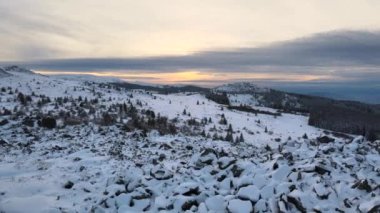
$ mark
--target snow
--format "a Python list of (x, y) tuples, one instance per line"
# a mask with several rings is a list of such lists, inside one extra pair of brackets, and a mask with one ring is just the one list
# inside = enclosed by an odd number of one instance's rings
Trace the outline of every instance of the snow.
[[(354, 136), (353, 140), (336, 137), (333, 143), (315, 145), (316, 138), (324, 135), (323, 130), (308, 125), (308, 117), (284, 113), (280, 116), (247, 113), (229, 109), (207, 99), (202, 94), (196, 93), (159, 94), (155, 92), (118, 90), (100, 86), (103, 78), (95, 77), (46, 76), (25, 72), (7, 71), (12, 75), (0, 78), (0, 87), (11, 87), (14, 93), (0, 92), (0, 113), (5, 108), (13, 111), (16, 106), (26, 111), (24, 116), (0, 115), (0, 121), (6, 119), (10, 122), (0, 127), (0, 141), (6, 141), (7, 146), (0, 143), (0, 212), (129, 212), (140, 212), (145, 210), (151, 212), (225, 212), (276, 211), (278, 207), (287, 212), (296, 212), (299, 204), (308, 212), (316, 211), (329, 212), (338, 209), (345, 212), (368, 211), (379, 205), (379, 173), (380, 157), (375, 143), (369, 143), (360, 136)], [(98, 110), (107, 109), (113, 104), (131, 101), (140, 111), (149, 109), (162, 116), (177, 120), (176, 126), (183, 129), (190, 118), (200, 122), (205, 117), (213, 122), (191, 127), (188, 134), (184, 131), (174, 135), (161, 135), (155, 130), (147, 133), (146, 138), (124, 130), (121, 123), (110, 126), (100, 126), (94, 123), (64, 126), (61, 120), (57, 128), (49, 130), (35, 124), (32, 128), (23, 124), (25, 116), (31, 116), (34, 110), (57, 116), (59, 110), (73, 110), (78, 107), (67, 103), (55, 109), (54, 98), (60, 97), (79, 98), (99, 98)], [(244, 134), (244, 142), (234, 143), (200, 136), (202, 130), (211, 135), (225, 136), (228, 126), (219, 123), (222, 113), (233, 127), (233, 137)], [(273, 109), (256, 106), (257, 100), (245, 94), (229, 94), (235, 105), (246, 104), (261, 110), (274, 111)], [(27, 95), (32, 95), (32, 106), (21, 106), (16, 97), (15, 89)], [(40, 107), (35, 106), (40, 94), (50, 97), (52, 102)], [(358, 183), (368, 183), (369, 191), (353, 186)], [(63, 187), (69, 180), (74, 184), (71, 189)], [(306, 132), (308, 139), (301, 138)], [(93, 117), (102, 115), (98, 112)], [(188, 114), (183, 114), (184, 108)]]
[(229, 201), (228, 206), (228, 210), (232, 213), (244, 213), (251, 212), (253, 210), (252, 203), (249, 201), (247, 201), (236, 199)]
[(217, 195), (206, 199), (205, 202), (207, 209), (211, 211), (218, 212), (223, 212), (225, 208), (225, 202), (224, 197), (220, 195)]
[(238, 197), (242, 199), (248, 199), (254, 202), (258, 201), (260, 196), (259, 190), (256, 186), (252, 185), (251, 185), (249, 186), (248, 186), (240, 188), (237, 194)]
[(2, 207), (1, 208), (6, 210), (8, 212), (12, 213), (25, 212), (26, 210), (31, 213), (56, 212), (60, 212), (59, 209), (54, 207), (54, 205), (56, 202), (56, 198), (55, 198), (51, 196), (33, 195), (35, 196), (27, 197), (17, 197), (9, 199), (6, 200), (1, 203)]

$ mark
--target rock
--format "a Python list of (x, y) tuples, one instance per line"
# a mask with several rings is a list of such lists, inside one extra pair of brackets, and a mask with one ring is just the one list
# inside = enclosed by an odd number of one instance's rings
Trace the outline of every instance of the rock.
[(369, 209), (368, 213), (376, 213), (380, 212), (380, 203), (379, 205), (373, 206), (373, 207)]
[(207, 207), (210, 211), (219, 212), (224, 212), (225, 208), (225, 206), (224, 201), (225, 203), (224, 197), (220, 195), (217, 195), (206, 199), (205, 203)]
[(212, 154), (216, 156), (217, 156), (217, 152), (213, 149), (209, 148), (205, 148), (201, 153), (201, 156), (206, 156), (210, 154)]
[(228, 207), (227, 207), (229, 212), (234, 213), (248, 213), (253, 211), (253, 207), (251, 202), (250, 201), (246, 201), (238, 199), (233, 199), (228, 202)]
[(82, 159), (80, 157), (76, 157), (72, 160), (75, 162), (80, 161)]
[(291, 195), (288, 195), (287, 198), (288, 202), (293, 204), (297, 209), (298, 210), (303, 213), (306, 213), (307, 212), (305, 207), (304, 207), (302, 203), (299, 199), (300, 198), (297, 198)]
[(329, 176), (331, 172), (331, 171), (328, 170), (321, 166), (315, 166), (315, 172), (319, 173), (317, 174), (325, 175), (323, 174), (328, 173)]
[[(154, 204), (155, 208), (157, 208), (159, 211), (164, 210), (169, 210), (168, 206), (172, 205), (168, 199), (163, 195), (161, 195), (157, 196), (154, 200)], [(172, 208), (174, 207), (172, 206), (171, 206)]]
[(9, 123), (10, 122), (6, 119), (2, 119), (4, 120), (0, 121), (0, 126), (3, 126)]
[(218, 157), (217, 158), (217, 153), (212, 149), (208, 148), (204, 150), (203, 150), (199, 158), (199, 162), (202, 164), (210, 165), (214, 163), (214, 161), (216, 161)]
[(252, 185), (248, 186), (240, 188), (237, 194), (238, 198), (246, 200), (249, 200), (255, 202), (259, 200), (260, 194), (260, 190), (255, 186)]
[(131, 201), (131, 195), (127, 194), (121, 194), (120, 196), (116, 197), (115, 202), (117, 206), (120, 206), (129, 204)]
[(161, 161), (165, 160), (166, 159), (166, 155), (164, 154), (160, 154), (158, 160)]
[(187, 196), (199, 195), (200, 194), (199, 187), (194, 187), (196, 188), (189, 188), (189, 189), (188, 191), (183, 193), (182, 195)]
[(272, 185), (268, 185), (264, 186), (261, 190), (261, 194), (260, 192), (261, 198), (265, 199), (269, 199), (273, 197), (274, 197), (274, 186)]
[(26, 126), (33, 127), (35, 122), (34, 120), (29, 117), (27, 117), (23, 119), (22, 124)]
[(268, 180), (263, 176), (259, 174), (256, 174), (253, 178), (253, 184), (259, 188), (260, 189), (264, 187), (267, 183)]
[(133, 192), (132, 199), (135, 200), (139, 200), (148, 199), (152, 197), (153, 193), (150, 189), (148, 189), (141, 187), (136, 188)]
[(183, 204), (181, 208), (182, 208), (182, 211), (186, 211), (191, 209), (193, 207), (191, 206), (196, 206), (196, 207), (198, 206), (198, 202), (195, 200), (189, 200), (187, 201)]
[(6, 140), (0, 139), (0, 146), (5, 147), (11, 146)]
[(272, 167), (273, 170), (276, 170), (278, 168), (278, 164), (279, 163), (275, 162)]
[(278, 168), (275, 172), (274, 171), (272, 176), (273, 178), (274, 179), (279, 181), (283, 181), (291, 172), (291, 168), (287, 165), (281, 165), (279, 169)]
[(71, 189), (74, 185), (74, 183), (70, 181), (68, 181), (64, 184), (64, 188), (67, 189)]
[(255, 204), (254, 208), (255, 212), (268, 212), (268, 204), (265, 199), (262, 199), (258, 200)]
[(317, 195), (318, 198), (322, 200), (324, 200), (328, 199), (328, 198), (331, 193), (331, 192), (328, 191), (325, 186), (322, 185), (324, 184), (315, 184), (314, 187), (314, 191)]
[(220, 182), (222, 182), (227, 176), (225, 174), (221, 174), (221, 175), (217, 177), (217, 181)]
[(221, 180), (219, 187), (220, 191), (226, 191), (224, 192), (230, 191), (233, 186), (232, 184), (234, 183), (232, 182), (231, 178), (225, 178), (222, 182)]
[[(277, 202), (278, 206), (279, 213), (285, 213), (289, 211), (288, 206), (288, 202), (286, 200), (285, 194), (282, 194), (279, 199), (278, 204)], [(255, 206), (255, 211), (256, 209), (256, 204)]]
[(144, 212), (149, 210), (150, 206), (150, 199), (146, 199), (136, 200), (131, 199), (129, 203), (130, 204), (125, 204), (120, 206), (118, 210), (118, 212)]
[(51, 117), (45, 117), (41, 119), (40, 123), (39, 123), (41, 127), (46, 127), (44, 128), (52, 129), (56, 127), (57, 123), (55, 118)]
[(289, 161), (292, 162), (293, 160), (293, 154), (289, 152), (285, 152), (284, 154), (283, 152), (283, 157)]
[(335, 152), (335, 148), (331, 147), (328, 148), (328, 147), (322, 149), (323, 154), (327, 155), (331, 153)]
[(344, 200), (344, 204), (346, 208), (351, 208), (352, 204), (352, 202), (347, 198), (345, 199)]
[(219, 171), (217, 170), (214, 170), (210, 171), (211, 176), (212, 175), (215, 175), (219, 173)]
[(232, 172), (234, 177), (240, 177), (241, 173), (245, 170), (241, 168), (236, 165), (234, 165), (231, 169)]
[(185, 182), (187, 183), (183, 183), (175, 189), (175, 194), (180, 194), (184, 196), (196, 196), (200, 194), (201, 192), (200, 188), (198, 184), (194, 182)]
[(120, 206), (119, 211), (120, 212), (141, 212), (149, 210), (151, 204), (152, 190), (141, 187), (139, 187), (129, 194), (125, 193), (121, 193), (120, 195), (117, 195), (116, 200), (117, 205)]
[(150, 171), (150, 175), (154, 178), (158, 180), (167, 180), (173, 177), (173, 175), (169, 171), (164, 168), (160, 167), (155, 167)]
[(227, 168), (231, 165), (235, 163), (236, 161), (236, 159), (231, 157), (221, 157), (218, 161), (217, 163), (219, 167), (219, 169), (223, 170)]
[(165, 143), (161, 145), (160, 145), (159, 149), (169, 150), (173, 148), (169, 145)]
[(358, 210), (360, 210), (360, 212), (376, 213), (380, 212), (380, 198), (376, 198), (368, 201), (364, 202), (359, 205)]
[(207, 213), (208, 211), (206, 206), (205, 203), (200, 203), (200, 205), (198, 207), (198, 212), (201, 213)]
[(318, 137), (317, 140), (319, 143), (328, 143), (333, 142), (336, 140), (333, 138), (331, 138), (327, 136), (321, 136), (323, 137)]
[(366, 179), (362, 180), (360, 180), (355, 183), (352, 187), (352, 188), (356, 188), (360, 190), (364, 190), (368, 192), (369, 194), (372, 190), (372, 187), (371, 187)]
[(330, 174), (332, 172), (322, 166), (318, 165), (317, 165), (312, 168), (307, 169), (302, 172), (315, 172), (321, 175), (323, 175), (327, 173), (329, 176)]

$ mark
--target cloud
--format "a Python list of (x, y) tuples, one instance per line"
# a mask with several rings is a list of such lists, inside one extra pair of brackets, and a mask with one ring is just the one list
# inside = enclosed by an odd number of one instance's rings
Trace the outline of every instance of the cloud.
[(24, 62), (17, 63), (34, 69), (50, 70), (81, 71), (103, 71), (116, 70), (122, 72), (135, 72), (141, 70), (148, 72), (174, 72), (186, 70), (200, 70), (214, 72), (245, 72), (272, 73), (270, 72), (329, 74), (334, 72), (340, 74), (339, 70), (356, 69), (366, 73), (366, 66), (370, 70), (373, 76), (379, 73), (372, 70), (380, 67), (380, 32), (352, 31), (335, 31), (333, 32), (321, 33), (312, 36), (274, 44), (257, 48), (243, 48), (208, 51), (195, 53), (190, 55), (180, 56), (147, 57), (133, 58), (90, 58), (68, 59), (45, 60)]

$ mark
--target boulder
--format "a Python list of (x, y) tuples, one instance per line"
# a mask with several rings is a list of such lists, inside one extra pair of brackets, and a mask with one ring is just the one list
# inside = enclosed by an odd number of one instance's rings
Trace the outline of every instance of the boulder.
[(239, 199), (233, 199), (228, 202), (228, 207), (227, 207), (229, 212), (234, 213), (246, 213), (254, 211), (253, 210), (252, 202)]

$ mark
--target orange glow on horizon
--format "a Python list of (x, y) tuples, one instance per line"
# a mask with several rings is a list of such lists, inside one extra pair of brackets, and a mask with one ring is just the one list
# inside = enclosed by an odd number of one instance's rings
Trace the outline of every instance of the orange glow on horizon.
[(188, 71), (170, 72), (157, 73), (145, 72), (133, 72), (129, 73), (115, 72), (98, 72), (94, 71), (90, 72), (64, 71), (36, 71), (37, 73), (49, 75), (58, 75), (62, 74), (73, 75), (90, 75), (104, 77), (113, 77), (128, 81), (138, 81), (150, 83), (164, 84), (189, 83), (189, 82), (193, 83), (198, 81), (203, 82), (209, 81), (211, 82), (215, 82), (219, 81), (223, 83), (230, 81), (268, 80), (275, 81), (282, 81), (301, 82), (321, 80), (327, 80), (332, 78), (328, 75), (309, 75), (293, 74), (271, 73), (249, 73), (233, 72), (225, 73), (208, 71), (204, 71), (206, 72), (186, 70)]

